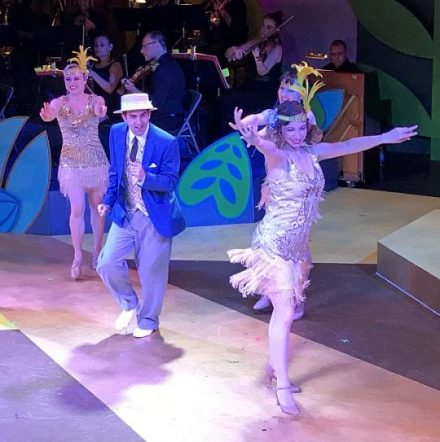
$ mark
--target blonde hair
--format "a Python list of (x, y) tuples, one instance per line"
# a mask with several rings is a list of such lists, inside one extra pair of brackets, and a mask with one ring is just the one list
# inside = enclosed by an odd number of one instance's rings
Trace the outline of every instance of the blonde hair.
[(64, 77), (65, 76), (70, 75), (75, 72), (79, 71), (83, 75), (86, 80), (87, 76), (87, 73), (82, 70), (80, 66), (76, 63), (68, 63), (63, 70)]

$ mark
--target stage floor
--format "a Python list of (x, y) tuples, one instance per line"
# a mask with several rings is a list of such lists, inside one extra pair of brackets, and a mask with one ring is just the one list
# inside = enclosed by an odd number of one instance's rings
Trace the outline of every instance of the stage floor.
[[(290, 367), (291, 377), (302, 386), (303, 392), (295, 396), (303, 412), (297, 418), (284, 415), (276, 405), (274, 393), (263, 384), (262, 373), (266, 353), (268, 312), (256, 313), (252, 310), (253, 299), (243, 299), (228, 286), (228, 276), (238, 268), (226, 262), (226, 249), (248, 246), (253, 225), (190, 228), (175, 239), (160, 334), (141, 340), (115, 334), (111, 326), (119, 310), (93, 270), (87, 267), (83, 279), (74, 283), (68, 276), (72, 253), (68, 237), (49, 237), (29, 235), (0, 235), (0, 368), (0, 441), (56, 441), (241, 442), (286, 441), (291, 442), (374, 441), (436, 441), (440, 439), (440, 376), (440, 318), (375, 276), (376, 241), (410, 222), (440, 207), (439, 198), (342, 188), (328, 194), (321, 210), (323, 217), (314, 228), (311, 244), (315, 265), (304, 318), (293, 325), (290, 343), (293, 355)], [(91, 238), (87, 236), (84, 247), (90, 251)]]

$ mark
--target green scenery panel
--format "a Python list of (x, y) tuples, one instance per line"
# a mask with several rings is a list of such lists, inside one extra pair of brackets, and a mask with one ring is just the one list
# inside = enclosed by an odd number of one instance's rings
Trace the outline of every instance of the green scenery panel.
[(377, 66), (366, 66), (362, 68), (376, 71), (378, 75), (381, 99), (390, 99), (392, 108), (391, 123), (395, 125), (419, 124), (419, 135), (431, 138), (431, 160), (440, 160), (440, 0), (434, 0), (433, 37), (421, 22), (411, 11), (396, 0), (348, 0), (358, 20), (366, 30), (378, 40), (394, 50), (410, 56), (423, 58), (431, 61), (432, 69), (431, 114), (429, 114), (414, 93), (401, 82)]

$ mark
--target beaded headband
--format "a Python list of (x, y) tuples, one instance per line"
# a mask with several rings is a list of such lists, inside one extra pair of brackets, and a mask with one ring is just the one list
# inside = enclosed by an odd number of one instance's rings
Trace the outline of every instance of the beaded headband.
[(277, 115), (277, 119), (282, 121), (291, 122), (307, 122), (307, 115), (304, 113), (300, 113), (295, 115), (290, 116), (279, 114)]

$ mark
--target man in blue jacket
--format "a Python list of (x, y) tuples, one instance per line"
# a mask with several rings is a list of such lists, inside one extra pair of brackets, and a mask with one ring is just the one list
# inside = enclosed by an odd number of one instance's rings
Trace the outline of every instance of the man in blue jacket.
[[(159, 326), (159, 317), (167, 284), (169, 263), (171, 248), (171, 238), (184, 230), (185, 224), (181, 211), (173, 191), (177, 183), (180, 159), (177, 140), (169, 134), (150, 123), (150, 115), (155, 109), (146, 93), (137, 93), (121, 96), (121, 109), (114, 113), (121, 113), (124, 122), (112, 126), (109, 141), (110, 156), (109, 187), (98, 210), (102, 217), (109, 211), (112, 222), (105, 246), (99, 256), (97, 270), (104, 283), (123, 310), (116, 320), (115, 327), (118, 331), (126, 331), (133, 317), (137, 315), (137, 326), (132, 335), (139, 338), (151, 335)], [(133, 249), (141, 285), (142, 299), (139, 299), (130, 281), (126, 258)]]

